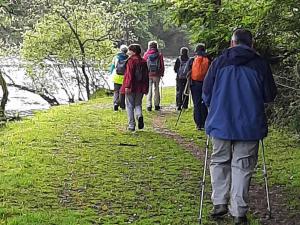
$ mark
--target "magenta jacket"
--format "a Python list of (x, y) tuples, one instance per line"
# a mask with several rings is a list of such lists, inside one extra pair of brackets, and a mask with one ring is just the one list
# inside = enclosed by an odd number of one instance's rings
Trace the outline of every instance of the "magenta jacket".
[[(158, 55), (160, 61), (160, 65), (159, 72), (156, 74), (150, 74), (149, 72), (149, 77), (159, 76), (162, 77), (164, 76), (165, 67), (164, 66), (164, 61), (162, 53), (159, 53), (159, 57)], [(153, 49), (149, 49), (144, 55), (143, 57), (147, 62), (148, 57), (153, 54), (158, 53), (158, 51), (159, 50), (151, 48)]]

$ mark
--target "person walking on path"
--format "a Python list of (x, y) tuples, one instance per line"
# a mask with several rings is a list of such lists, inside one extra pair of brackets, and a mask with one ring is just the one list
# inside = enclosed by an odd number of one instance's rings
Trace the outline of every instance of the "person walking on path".
[(147, 98), (147, 110), (150, 111), (152, 110), (152, 102), (153, 84), (154, 86), (154, 102), (155, 110), (160, 110), (160, 93), (159, 86), (161, 78), (164, 76), (164, 71), (165, 71), (163, 55), (158, 51), (158, 45), (156, 41), (150, 41), (148, 44), (148, 49), (143, 58), (147, 61), (148, 68), (149, 72), (149, 92)]
[(148, 93), (149, 87), (149, 80), (147, 63), (141, 56), (141, 49), (140, 45), (136, 44), (131, 44), (128, 49), (128, 53), (130, 56), (127, 61), (127, 64), (123, 84), (121, 88), (121, 93), (125, 94), (126, 106), (128, 117), (128, 130), (134, 131), (136, 126), (135, 117), (138, 122), (138, 128), (143, 130), (144, 126), (144, 121), (142, 111), (142, 103), (143, 95)]
[(193, 115), (197, 130), (203, 130), (204, 126), (207, 115), (207, 109), (202, 99), (202, 91), (203, 81), (210, 65), (210, 58), (206, 52), (205, 45), (201, 43), (196, 46), (195, 53), (195, 57), (190, 58), (185, 68), (184, 73), (191, 81), (191, 87), (190, 85), (194, 109)]
[(186, 47), (182, 47), (180, 50), (180, 55), (176, 60), (174, 67), (174, 70), (177, 75), (176, 78), (176, 102), (177, 110), (179, 110), (179, 112), (182, 108), (187, 109), (188, 107), (189, 96), (184, 96), (184, 93), (185, 87), (187, 83), (187, 77), (185, 73), (184, 75), (184, 70), (187, 63), (189, 59), (189, 49)]
[(212, 138), (213, 152), (211, 158), (210, 170), (212, 187), (212, 200), (214, 207), (211, 216), (215, 218), (222, 216), (228, 212), (228, 205), (230, 205), (229, 210), (234, 219), (234, 225), (244, 224), (248, 224), (246, 214), (248, 210), (249, 193), (250, 180), (258, 158), (259, 140), (267, 136), (268, 131), (264, 105), (275, 100), (277, 90), (269, 64), (252, 48), (253, 41), (251, 31), (244, 29), (238, 29), (233, 32), (231, 43), (231, 47), (223, 52), (212, 64), (204, 81), (203, 90), (203, 99), (209, 110), (205, 126), (206, 133)]
[(125, 108), (125, 95), (120, 93), (120, 89), (123, 83), (125, 70), (126, 68), (126, 64), (128, 56), (127, 54), (128, 48), (126, 45), (121, 45), (120, 48), (120, 52), (115, 56), (111, 65), (111, 69), (110, 71), (113, 76), (112, 81), (113, 79), (114, 87), (114, 95), (113, 97), (114, 111), (118, 111), (119, 107), (124, 110)]

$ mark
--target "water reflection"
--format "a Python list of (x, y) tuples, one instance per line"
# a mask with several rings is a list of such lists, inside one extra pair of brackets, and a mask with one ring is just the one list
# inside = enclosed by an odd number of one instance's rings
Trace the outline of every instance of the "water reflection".
[[(46, 110), (50, 108), (50, 105), (42, 98), (39, 95), (10, 86), (8, 87), (9, 93), (9, 97), (8, 102), (6, 108), (6, 114), (9, 116), (13, 116), (17, 115), (22, 116), (27, 116), (32, 115), (35, 110)], [(25, 70), (19, 63), (18, 59), (14, 58), (5, 58), (0, 60), (1, 69), (8, 74), (17, 84), (21, 84), (25, 86), (31, 81), (25, 76)], [(176, 85), (175, 74), (173, 68), (175, 62), (175, 58), (165, 58), (165, 75), (162, 80), (163, 80), (162, 84), (164, 87)], [(54, 96), (58, 99), (61, 104), (65, 104), (68, 103), (68, 97), (62, 90), (58, 90)], [(108, 83), (109, 87), (112, 88), (113, 84), (110, 76), (107, 73), (104, 77)], [(0, 92), (0, 97), (2, 94)]]

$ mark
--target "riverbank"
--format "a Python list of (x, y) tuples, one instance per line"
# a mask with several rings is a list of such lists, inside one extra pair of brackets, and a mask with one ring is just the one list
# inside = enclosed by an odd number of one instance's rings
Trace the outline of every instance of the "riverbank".
[[(6, 115), (9, 117), (14, 117), (17, 115), (21, 117), (29, 116), (33, 115), (35, 111), (44, 110), (48, 110), (51, 106), (42, 98), (38, 95), (27, 91), (21, 90), (15, 87), (9, 86), (8, 89), (9, 93), (8, 100), (6, 107)], [(10, 76), (10, 77), (15, 83), (26, 87), (30, 87), (34, 86), (31, 79), (26, 74), (26, 64), (20, 59), (16, 57), (8, 57), (6, 58), (0, 58), (0, 65), (3, 71)], [(165, 60), (165, 75), (162, 79), (162, 86), (165, 87), (176, 86), (176, 75), (173, 69), (175, 61), (175, 57), (166, 57)], [(51, 80), (51, 86), (55, 87), (55, 90), (50, 89), (53, 96), (58, 100), (61, 105), (68, 104), (68, 97), (65, 92), (65, 91), (60, 88), (59, 78), (54, 78), (56, 79)], [(113, 86), (112, 77), (108, 75), (108, 71), (104, 77), (106, 85), (105, 88), (112, 90)], [(72, 68), (65, 68), (64, 71), (69, 76), (73, 76), (75, 80), (76, 75)], [(70, 84), (70, 89), (74, 89), (75, 96), (75, 100), (78, 101), (76, 86), (74, 84)], [(11, 81), (5, 76), (6, 82), (10, 83)], [(46, 74), (46, 76), (53, 76), (53, 74)], [(54, 73), (54, 71), (49, 71), (49, 73)]]

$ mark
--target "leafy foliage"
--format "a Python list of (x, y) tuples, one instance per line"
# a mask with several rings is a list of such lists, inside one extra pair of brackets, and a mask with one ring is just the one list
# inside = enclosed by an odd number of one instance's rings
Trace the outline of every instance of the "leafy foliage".
[(247, 27), (253, 30), (257, 29), (257, 25), (263, 18), (267, 9), (268, 9), (270, 5), (267, 1), (263, 0), (238, 1), (238, 0), (233, 1), (227, 0), (222, 1), (222, 5), (219, 5), (210, 0), (200, 1), (178, 0), (157, 0), (156, 3), (173, 12), (170, 20), (175, 22), (178, 26), (186, 26), (190, 34), (191, 41), (194, 43), (205, 42), (212, 53), (217, 54), (228, 46), (231, 36), (233, 30), (239, 27)]
[(211, 53), (216, 56), (224, 49), (228, 47), (232, 32), (235, 28), (242, 27), (250, 29), (254, 35), (255, 41), (255, 48), (273, 64), (273, 68), (279, 91), (279, 93), (271, 119), (281, 125), (289, 124), (294, 130), (299, 131), (300, 127), (299, 121), (300, 99), (299, 61), (300, 53), (300, 8), (297, 0), (289, 0), (284, 2), (277, 0), (233, 0), (214, 1), (208, 0), (200, 1), (178, 0), (155, 0), (159, 7), (163, 7), (171, 12), (170, 20), (174, 22), (179, 26), (184, 27), (189, 32), (191, 41), (194, 43), (202, 42), (206, 43)]
[[(63, 18), (58, 14), (51, 14), (45, 16), (42, 20), (35, 25), (35, 29), (32, 31), (25, 32), (24, 40), (21, 52), (24, 58), (31, 61), (41, 61), (49, 57), (57, 57), (62, 62), (66, 63), (75, 58), (81, 58), (81, 51), (76, 38)], [(109, 35), (106, 22), (99, 15), (98, 10), (93, 12), (86, 13), (77, 8), (68, 19), (76, 27), (76, 31), (83, 43), (86, 43), (86, 51), (85, 53), (88, 59), (101, 60), (106, 58), (112, 54), (113, 44), (108, 38)], [(100, 36), (101, 41), (97, 41)]]

